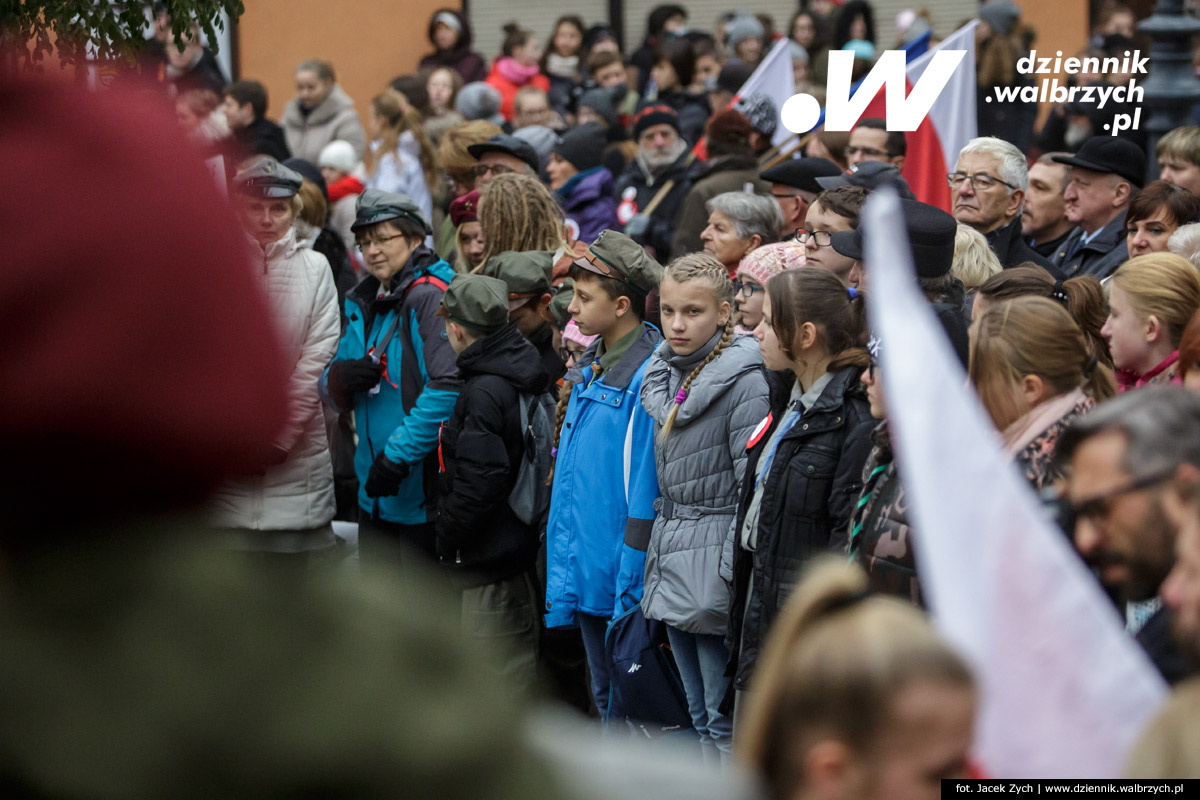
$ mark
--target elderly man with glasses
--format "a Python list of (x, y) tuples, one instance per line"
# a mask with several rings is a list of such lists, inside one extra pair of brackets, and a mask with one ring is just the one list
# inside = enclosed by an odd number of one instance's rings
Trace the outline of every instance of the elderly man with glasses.
[(476, 179), (475, 188), (480, 190), (486, 182), (496, 175), (514, 172), (529, 174), (537, 176), (539, 168), (539, 159), (536, 151), (531, 144), (515, 136), (502, 133), (494, 135), (482, 143), (471, 145), (467, 148), (469, 154), (479, 161), (473, 171)]
[(1194, 673), (1194, 666), (1187, 663), (1171, 636), (1172, 612), (1163, 606), (1159, 593), (1175, 561), (1174, 541), (1177, 531), (1163, 504), (1172, 481), (1185, 465), (1200, 466), (1200, 398), (1178, 386), (1155, 386), (1128, 393), (1108, 401), (1072, 424), (1059, 440), (1057, 457), (1068, 469), (1068, 480), (1061, 504), (1066, 529), (1072, 534), (1075, 547), (1122, 609), (1129, 634), (1134, 635), (1167, 681), (1174, 683)]
[(952, 214), (958, 222), (968, 225), (983, 234), (1002, 265), (1005, 269), (1032, 261), (1060, 278), (1059, 271), (1049, 260), (1029, 247), (1022, 237), (1021, 215), (1028, 183), (1028, 170), (1025, 157), (1012, 143), (993, 137), (979, 137), (971, 140), (960, 152), (954, 171), (947, 175), (948, 184), (952, 191)]

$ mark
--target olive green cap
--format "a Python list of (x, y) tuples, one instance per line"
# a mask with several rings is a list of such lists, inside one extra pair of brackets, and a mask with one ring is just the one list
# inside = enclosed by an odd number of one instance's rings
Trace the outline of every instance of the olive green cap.
[(647, 294), (658, 286), (661, 281), (663, 271), (661, 266), (647, 254), (644, 248), (624, 233), (604, 229), (581, 257), (575, 260), (574, 264), (593, 273), (621, 281), (642, 294)]
[(508, 288), (506, 284), (499, 279), (479, 274), (457, 274), (447, 288), (440, 309), (436, 313), (464, 326), (487, 333), (497, 330), (509, 322)]
[(234, 180), (234, 187), (237, 192), (246, 195), (266, 199), (277, 199), (295, 196), (299, 192), (304, 178), (297, 172), (270, 157), (263, 157), (241, 172), (237, 174)]
[(359, 195), (356, 205), (356, 218), (351, 227), (352, 231), (381, 222), (397, 219), (406, 219), (419, 225), (428, 236), (432, 231), (419, 206), (407, 195), (387, 192), (377, 189), (367, 189)]
[(573, 281), (568, 277), (556, 290), (549, 306), (549, 310), (555, 321), (556, 327), (560, 330), (564, 330), (571, 317), (567, 310), (573, 298)]
[(543, 296), (551, 291), (551, 278), (553, 267), (553, 253), (545, 251), (505, 251), (488, 259), (481, 271), (484, 275), (497, 278), (505, 282), (508, 288), (509, 308), (516, 308), (528, 302), (531, 298)]

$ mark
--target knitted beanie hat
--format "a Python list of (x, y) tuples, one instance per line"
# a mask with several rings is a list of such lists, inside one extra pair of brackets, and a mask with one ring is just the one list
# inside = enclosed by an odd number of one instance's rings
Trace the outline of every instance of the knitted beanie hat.
[(571, 341), (580, 344), (585, 348), (589, 346), (597, 337), (594, 335), (586, 335), (582, 334), (574, 320), (570, 320), (566, 325), (562, 332), (562, 337), (564, 341)]
[(760, 285), (765, 286), (770, 278), (783, 271), (804, 267), (806, 263), (805, 248), (799, 242), (789, 241), (765, 245), (754, 250), (745, 256), (738, 265), (737, 276), (746, 275), (756, 280)]
[(552, 152), (571, 164), (580, 172), (588, 170), (601, 165), (603, 153), (606, 142), (605, 127), (598, 123), (590, 123), (577, 127), (566, 134), (553, 148)]

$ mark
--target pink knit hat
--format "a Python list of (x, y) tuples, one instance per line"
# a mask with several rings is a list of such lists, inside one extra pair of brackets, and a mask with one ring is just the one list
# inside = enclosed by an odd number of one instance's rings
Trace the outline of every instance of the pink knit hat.
[(594, 335), (590, 336), (582, 334), (574, 320), (569, 320), (562, 333), (562, 337), (564, 341), (572, 341), (581, 344), (586, 349), (597, 337)]
[(759, 247), (743, 257), (736, 272), (739, 277), (744, 274), (754, 279), (764, 286), (771, 277), (782, 271), (804, 267), (806, 262), (805, 249), (804, 245), (794, 241), (769, 244)]

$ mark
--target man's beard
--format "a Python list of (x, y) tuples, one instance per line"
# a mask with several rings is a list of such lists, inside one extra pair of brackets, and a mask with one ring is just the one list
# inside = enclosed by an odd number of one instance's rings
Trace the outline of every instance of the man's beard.
[(679, 139), (671, 146), (649, 150), (639, 150), (639, 154), (646, 167), (654, 172), (674, 163), (687, 148), (686, 140)]

